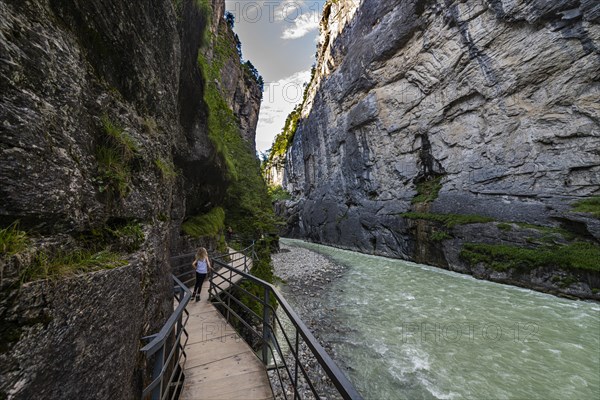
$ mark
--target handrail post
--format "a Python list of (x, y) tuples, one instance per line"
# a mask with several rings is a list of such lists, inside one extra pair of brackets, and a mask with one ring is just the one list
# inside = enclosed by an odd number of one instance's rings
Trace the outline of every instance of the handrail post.
[[(231, 301), (231, 297), (227, 295), (226, 320), (229, 323), (231, 323), (230, 318)], [(228, 284), (224, 286), (229, 288), (233, 286), (233, 269), (229, 269), (229, 279)], [(235, 254), (231, 259), (231, 265), (234, 269), (235, 268), (236, 258)], [(223, 277), (224, 282), (222, 283), (225, 283), (225, 277)]]
[(161, 350), (156, 353), (156, 359), (154, 363), (153, 376), (153, 380), (157, 379), (157, 378), (161, 377), (160, 384), (155, 387), (152, 392), (152, 400), (160, 400), (162, 392), (162, 388), (163, 384), (161, 374), (162, 374), (162, 370), (164, 366), (164, 345)]
[[(296, 327), (295, 350), (295, 355), (296, 353), (295, 360), (294, 381), (294, 388), (296, 389), (298, 386), (298, 370), (300, 365), (299, 346), (299, 341), (300, 337), (298, 329)], [(294, 399), (298, 398), (297, 397), (298, 391), (294, 389)]]
[(263, 337), (262, 356), (264, 365), (267, 366), (268, 364), (268, 342), (270, 337), (269, 310), (269, 287), (265, 285), (264, 292), (263, 317)]
[[(215, 297), (216, 291), (214, 287), (214, 273), (211, 269), (208, 274), (209, 285), (208, 294), (209, 300)], [(214, 260), (215, 259), (211, 260), (211, 265), (215, 268)]]

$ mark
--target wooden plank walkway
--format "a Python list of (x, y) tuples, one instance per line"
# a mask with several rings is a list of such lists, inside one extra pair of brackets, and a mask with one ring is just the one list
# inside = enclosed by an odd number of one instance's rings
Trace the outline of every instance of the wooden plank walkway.
[(201, 293), (202, 299), (198, 302), (193, 301), (189, 303), (187, 308), (190, 314), (186, 328), (189, 334), (189, 339), (186, 347), (187, 359), (185, 367), (185, 377), (184, 386), (180, 400), (218, 400), (253, 399), (258, 400), (273, 399), (273, 395), (265, 367), (252, 350), (226, 321), (225, 319), (207, 299), (209, 282), (205, 281)]

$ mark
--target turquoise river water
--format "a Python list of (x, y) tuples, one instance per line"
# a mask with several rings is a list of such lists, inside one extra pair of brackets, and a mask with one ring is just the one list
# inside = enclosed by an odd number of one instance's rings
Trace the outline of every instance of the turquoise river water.
[(293, 240), (283, 239), (284, 244), (308, 248), (348, 267), (343, 276), (332, 283), (329, 290), (319, 300), (321, 307), (333, 310), (330, 316), (337, 331), (321, 333), (322, 339), (330, 343), (337, 353), (337, 361), (348, 369), (348, 376), (360, 393), (367, 399), (600, 399), (600, 304), (594, 302), (572, 301), (525, 289), (478, 280), (468, 276), (414, 263), (374, 256)]

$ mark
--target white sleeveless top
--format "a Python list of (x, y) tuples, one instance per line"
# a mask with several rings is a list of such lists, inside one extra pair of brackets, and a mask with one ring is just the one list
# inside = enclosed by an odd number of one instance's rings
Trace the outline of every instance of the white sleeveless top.
[(196, 272), (203, 274), (206, 274), (207, 272), (207, 262), (204, 260), (198, 260), (196, 263)]

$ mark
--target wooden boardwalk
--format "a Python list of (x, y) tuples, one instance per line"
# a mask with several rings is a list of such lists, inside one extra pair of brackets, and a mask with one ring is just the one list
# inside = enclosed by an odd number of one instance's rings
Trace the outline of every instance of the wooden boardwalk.
[(226, 321), (225, 319), (208, 300), (208, 280), (204, 283), (201, 294), (202, 298), (199, 302), (191, 301), (187, 308), (190, 314), (186, 329), (190, 336), (186, 347), (187, 359), (185, 367), (185, 377), (184, 386), (180, 399), (185, 400), (200, 399), (204, 400), (267, 399), (273, 399), (273, 395), (265, 367), (252, 350)]

